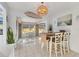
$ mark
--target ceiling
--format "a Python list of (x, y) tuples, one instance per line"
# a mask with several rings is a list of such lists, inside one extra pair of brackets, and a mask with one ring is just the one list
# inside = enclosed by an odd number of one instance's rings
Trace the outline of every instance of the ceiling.
[[(77, 2), (45, 2), (44, 4), (47, 6), (49, 11), (48, 12), (48, 16), (52, 16), (50, 15), (54, 16), (62, 12), (66, 12), (65, 11), (76, 9), (74, 8), (79, 7), (79, 3)], [(24, 13), (25, 12), (30, 10), (31, 11), (36, 12), (36, 11), (38, 7), (38, 5), (39, 7), (41, 3), (39, 2), (7, 2), (8, 6), (9, 6), (10, 10), (21, 11)]]

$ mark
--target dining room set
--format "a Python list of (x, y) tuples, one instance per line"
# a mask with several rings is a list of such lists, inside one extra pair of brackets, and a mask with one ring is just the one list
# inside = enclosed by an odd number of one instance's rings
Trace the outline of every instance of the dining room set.
[(52, 56), (52, 54), (56, 56), (62, 56), (66, 55), (70, 53), (70, 44), (69, 46), (70, 40), (70, 32), (62, 31), (58, 32), (53, 32), (45, 33), (41, 33), (39, 37), (39, 40), (41, 44), (41, 49), (43, 49), (46, 45), (47, 50), (49, 54), (49, 56)]

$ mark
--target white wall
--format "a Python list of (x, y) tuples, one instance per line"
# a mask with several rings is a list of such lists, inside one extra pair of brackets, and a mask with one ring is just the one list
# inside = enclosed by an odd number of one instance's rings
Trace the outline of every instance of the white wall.
[[(79, 8), (76, 8), (75, 10), (63, 12), (62, 13), (57, 15), (57, 16), (53, 18), (53, 23), (52, 21), (53, 25), (54, 32), (58, 32), (60, 29), (61, 28), (62, 29), (64, 27), (58, 27), (57, 24), (57, 18), (61, 17), (61, 16), (69, 14), (72, 14), (72, 26), (68, 27), (70, 26), (65, 27), (70, 30), (71, 33), (70, 46), (71, 49), (76, 52), (79, 52)], [(78, 16), (76, 19), (77, 14)]]
[(79, 17), (79, 8), (77, 9), (73, 12), (73, 18), (72, 25), (72, 29), (71, 33), (72, 31), (71, 43), (71, 47), (74, 51), (79, 52), (79, 18), (77, 18), (77, 15)]

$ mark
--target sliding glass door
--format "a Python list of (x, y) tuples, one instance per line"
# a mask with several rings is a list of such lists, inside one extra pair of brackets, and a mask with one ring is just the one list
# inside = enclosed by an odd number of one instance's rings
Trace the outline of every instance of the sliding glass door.
[(21, 28), (21, 32), (20, 30), (21, 34), (21, 38), (31, 38), (35, 36), (35, 27), (34, 23), (33, 23), (25, 22), (27, 23), (22, 23)]
[(22, 38), (32, 38), (38, 36), (39, 36), (39, 34), (44, 32), (46, 29), (45, 28), (45, 24), (43, 23), (38, 24), (29, 22), (24, 22), (18, 25), (18, 34), (19, 36), (17, 37)]

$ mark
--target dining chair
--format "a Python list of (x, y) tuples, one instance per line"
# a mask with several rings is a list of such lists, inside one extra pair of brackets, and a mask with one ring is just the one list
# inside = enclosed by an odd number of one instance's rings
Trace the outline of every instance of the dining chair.
[[(50, 37), (50, 42), (49, 46), (50, 48), (49, 49), (50, 53), (49, 51), (51, 57), (52, 50), (55, 55), (56, 56), (60, 55), (61, 57), (63, 55), (62, 48), (62, 41), (63, 33), (61, 32), (56, 32), (53, 37), (52, 37)], [(53, 38), (54, 38), (55, 41), (53, 43), (52, 39)]]
[(63, 37), (63, 50), (64, 56), (67, 52), (68, 54), (70, 49), (69, 46), (70, 34), (69, 32), (64, 32)]

